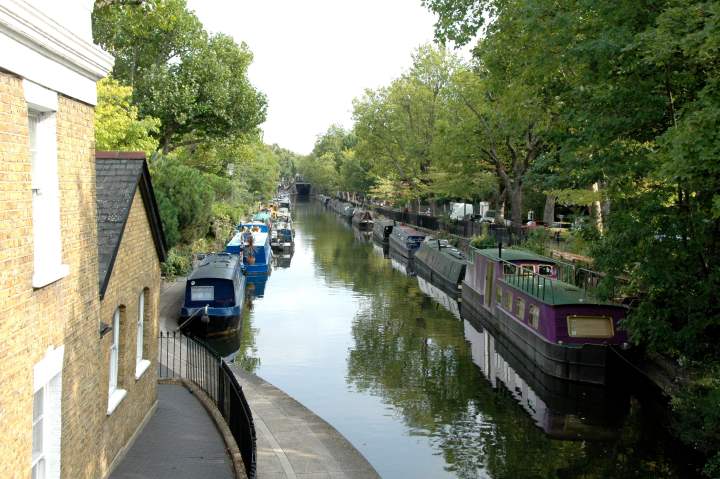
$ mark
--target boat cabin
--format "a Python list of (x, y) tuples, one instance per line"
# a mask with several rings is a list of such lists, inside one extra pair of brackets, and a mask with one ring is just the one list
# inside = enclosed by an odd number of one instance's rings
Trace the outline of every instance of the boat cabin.
[(400, 226), (394, 226), (390, 238), (390, 247), (397, 250), (405, 257), (412, 257), (415, 251), (419, 249), (426, 236), (413, 228), (402, 225)]
[(619, 323), (625, 316), (626, 310), (624, 306), (598, 300), (587, 289), (574, 285), (575, 268), (546, 257), (522, 250), (473, 249), (471, 261), (466, 273), (465, 283), (477, 293), (482, 307), (493, 314), (502, 316), (520, 323), (546, 340), (554, 343), (571, 344), (595, 343), (600, 344), (618, 344), (626, 341), (626, 334), (619, 330)]
[(251, 222), (238, 225), (237, 232), (226, 246), (225, 252), (233, 254), (240, 254), (242, 251), (243, 264), (248, 274), (268, 274), (270, 270), (270, 266), (272, 254), (270, 242), (269, 226), (258, 222)]

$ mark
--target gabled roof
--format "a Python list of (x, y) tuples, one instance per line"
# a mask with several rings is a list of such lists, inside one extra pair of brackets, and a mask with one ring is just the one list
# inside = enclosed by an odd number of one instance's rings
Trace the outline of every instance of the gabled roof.
[(159, 261), (165, 261), (166, 245), (158, 209), (145, 156), (144, 152), (96, 152), (96, 188), (97, 222), (100, 299), (104, 297), (120, 245), (134, 196), (139, 186)]

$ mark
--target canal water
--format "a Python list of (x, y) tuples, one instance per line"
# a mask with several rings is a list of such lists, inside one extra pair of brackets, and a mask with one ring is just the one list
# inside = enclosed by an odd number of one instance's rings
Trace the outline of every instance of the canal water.
[(461, 318), (459, 305), (423, 279), (405, 275), (406, 265), (384, 256), (381, 248), (316, 202), (295, 205), (296, 248), (292, 257), (280, 257), (268, 281), (251, 284), (242, 330), (235, 336), (213, 341), (213, 346), (239, 364), (277, 386), (330, 423), (364, 454), (383, 478), (671, 478), (690, 477), (682, 458), (664, 437), (648, 406), (623, 388), (600, 390), (576, 388), (550, 380), (523, 362), (507, 344), (484, 331), (482, 327)]

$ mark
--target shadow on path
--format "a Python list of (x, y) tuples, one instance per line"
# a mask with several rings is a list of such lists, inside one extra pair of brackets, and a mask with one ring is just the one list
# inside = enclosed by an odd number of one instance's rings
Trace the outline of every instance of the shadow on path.
[(198, 478), (233, 479), (232, 462), (226, 451), (226, 446), (212, 419), (197, 398), (187, 389), (181, 385), (158, 384), (158, 406), (155, 413), (115, 471), (111, 474), (110, 479), (137, 479), (142, 478), (165, 479), (193, 479)]

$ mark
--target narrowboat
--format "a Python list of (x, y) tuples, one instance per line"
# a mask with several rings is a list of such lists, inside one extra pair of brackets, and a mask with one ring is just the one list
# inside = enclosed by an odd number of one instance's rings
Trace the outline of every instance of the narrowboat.
[(395, 223), (393, 220), (383, 219), (378, 219), (376, 218), (374, 222), (373, 229), (373, 236), (376, 241), (383, 243), (387, 243), (392, 232)]
[(237, 232), (226, 246), (225, 251), (232, 254), (239, 254), (242, 250), (243, 264), (248, 275), (263, 275), (270, 274), (271, 265), (272, 251), (270, 244), (270, 234), (269, 226), (263, 223), (257, 222), (251, 222), (238, 225)]
[(620, 327), (620, 321), (626, 316), (626, 306), (596, 300), (586, 289), (574, 285), (570, 278), (574, 273), (570, 266), (562, 264), (552, 259), (529, 252), (511, 249), (472, 249), (462, 288), (463, 311), (470, 317), (485, 320), (548, 375), (562, 379), (602, 385), (607, 383), (607, 367), (610, 345), (626, 345), (627, 335)]
[(288, 252), (292, 250), (294, 242), (294, 234), (292, 226), (292, 222), (288, 220), (289, 221), (279, 221), (275, 223), (271, 234), (270, 245), (273, 250)]
[(404, 225), (396, 225), (393, 228), (389, 241), (391, 251), (395, 251), (402, 256), (409, 259), (414, 257), (415, 252), (418, 250), (425, 238), (424, 234), (414, 229)]
[(279, 207), (284, 208), (290, 209), (291, 203), (291, 199), (287, 196), (282, 196), (278, 198), (278, 203)]
[(252, 218), (252, 222), (256, 222), (263, 223), (266, 225), (270, 226), (272, 219), (272, 214), (268, 208), (256, 213)]
[(286, 222), (291, 220), (291, 214), (289, 209), (281, 206), (278, 209), (275, 216), (278, 221), (286, 221)]
[(418, 274), (429, 280), (455, 299), (460, 296), (461, 284), (464, 279), (467, 262), (465, 254), (449, 244), (446, 240), (425, 240), (415, 254), (415, 267)]
[(361, 231), (371, 231), (373, 228), (373, 219), (371, 213), (368, 211), (358, 209), (354, 211), (352, 218), (352, 224)]
[(187, 278), (186, 283), (184, 303), (181, 309), (179, 323), (185, 330), (201, 335), (216, 334), (236, 330), (240, 322), (244, 299), (246, 281), (240, 255), (225, 253), (214, 253), (204, 257)]

